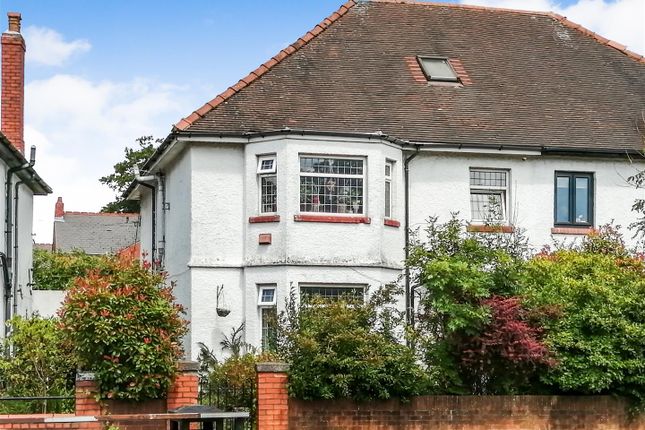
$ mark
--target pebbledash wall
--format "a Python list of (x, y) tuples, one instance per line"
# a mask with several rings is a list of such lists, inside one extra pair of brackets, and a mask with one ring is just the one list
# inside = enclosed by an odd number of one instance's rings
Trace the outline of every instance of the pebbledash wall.
[(95, 430), (102, 430), (110, 423), (117, 425), (120, 430), (168, 430), (167, 420), (154, 419), (154, 414), (163, 414), (183, 406), (196, 405), (198, 400), (198, 363), (192, 362), (182, 362), (178, 364), (180, 370), (170, 388), (166, 399), (137, 402), (115, 401), (111, 400), (97, 401), (97, 384), (91, 375), (81, 374), (77, 377), (75, 393), (75, 414), (67, 414), (0, 415), (0, 430), (10, 429), (33, 430), (60, 429)]
[(455, 430), (645, 430), (645, 416), (630, 416), (626, 401), (608, 396), (427, 396), (415, 397), (404, 403), (397, 400), (358, 403), (346, 400), (324, 401), (303, 401), (288, 398), (286, 366), (278, 363), (258, 364), (258, 428), (264, 430), (419, 430), (432, 429)]
[[(412, 154), (377, 136), (370, 139), (321, 136), (303, 136), (288, 133), (269, 137), (244, 139), (180, 137), (169, 152), (175, 154), (168, 164), (163, 160), (152, 170), (165, 173), (166, 210), (161, 212), (162, 196), (158, 196), (157, 245), (164, 236), (165, 265), (171, 280), (175, 281), (178, 300), (186, 306), (192, 330), (185, 340), (186, 351), (194, 359), (198, 353), (197, 342), (202, 342), (220, 354), (219, 342), (232, 328), (246, 322), (245, 341), (258, 347), (261, 341), (261, 312), (258, 306), (258, 287), (264, 284), (276, 284), (278, 310), (283, 306), (291, 288), (296, 289), (303, 283), (367, 286), (373, 287), (396, 280), (403, 270), (405, 232), (404, 223), (404, 159)], [(410, 164), (410, 228), (423, 228), (429, 216), (437, 215), (444, 222), (456, 211), (465, 219), (470, 219), (469, 168), (505, 169), (509, 177), (507, 208), (511, 222), (527, 230), (531, 245), (536, 249), (553, 242), (578, 240), (581, 234), (559, 234), (554, 229), (554, 176), (556, 171), (592, 172), (594, 179), (594, 227), (613, 221), (625, 227), (636, 219), (631, 207), (639, 192), (627, 185), (626, 179), (645, 166), (642, 160), (631, 162), (625, 158), (543, 156), (538, 151), (462, 149), (430, 150), (425, 146)], [(301, 155), (359, 157), (365, 160), (365, 219), (357, 223), (305, 222), (299, 218), (299, 159)], [(277, 166), (277, 212), (268, 217), (259, 217), (258, 158), (268, 154), (275, 155)], [(151, 193), (142, 188), (142, 252), (151, 254)], [(393, 211), (387, 221), (384, 212), (384, 169), (386, 160), (393, 163), (392, 185)], [(224, 285), (224, 298), (232, 312), (224, 318), (216, 314), (216, 291), (218, 285)], [(270, 236), (270, 244), (259, 244), (260, 234)]]

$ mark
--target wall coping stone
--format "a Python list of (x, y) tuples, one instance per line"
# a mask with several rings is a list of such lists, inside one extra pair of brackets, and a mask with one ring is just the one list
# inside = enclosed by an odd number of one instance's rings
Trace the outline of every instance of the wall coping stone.
[(178, 368), (180, 372), (188, 373), (191, 372), (198, 372), (200, 366), (198, 362), (194, 361), (179, 361), (178, 364)]
[(289, 364), (280, 362), (266, 362), (262, 363), (256, 363), (256, 371), (259, 373), (286, 373), (289, 368)]
[(76, 381), (94, 381), (96, 380), (96, 376), (94, 372), (80, 371), (76, 373)]

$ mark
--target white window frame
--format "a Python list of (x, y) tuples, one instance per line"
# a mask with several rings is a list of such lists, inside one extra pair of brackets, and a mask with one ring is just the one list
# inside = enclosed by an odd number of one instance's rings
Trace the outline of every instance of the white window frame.
[[(298, 194), (298, 212), (308, 214), (317, 214), (339, 216), (365, 216), (367, 212), (367, 157), (363, 156), (349, 155), (312, 154), (300, 153), (298, 159), (298, 186), (300, 187), (300, 179), (303, 177), (329, 177), (355, 179), (362, 179), (362, 193), (361, 200), (362, 212), (353, 213), (351, 212), (334, 212), (312, 211), (304, 211), (300, 210), (300, 198), (301, 200), (300, 188)], [(333, 173), (302, 172), (300, 169), (301, 158), (316, 158), (340, 160), (360, 160), (363, 164), (363, 171), (362, 175), (341, 174)]]
[[(277, 158), (275, 154), (267, 155), (259, 156), (257, 160), (258, 191), (258, 212), (261, 214), (276, 214), (278, 206), (277, 203), (278, 194), (277, 167)], [(264, 211), (263, 202), (263, 188), (262, 183), (264, 178), (274, 177), (275, 183), (275, 211)], [(270, 168), (263, 168), (262, 166), (264, 161), (268, 161), (272, 161), (272, 164)]]
[[(471, 167), (468, 172), (469, 194), (469, 198), (471, 217), (471, 221), (475, 223), (496, 222), (503, 224), (507, 224), (510, 218), (509, 214), (510, 210), (510, 191), (511, 173), (509, 169), (497, 168), (485, 168)], [(501, 200), (502, 219), (491, 220), (489, 219), (477, 219), (472, 217), (473, 213), (472, 202), (470, 198), (472, 194), (497, 194), (501, 196), (500, 200)], [(504, 173), (506, 176), (506, 186), (476, 185), (472, 185), (470, 178), (472, 172), (487, 172)]]
[[(389, 219), (394, 219), (394, 191), (393, 187), (394, 183), (393, 179), (394, 175), (394, 170), (395, 162), (391, 160), (385, 160), (384, 177), (384, 218)], [(387, 185), (389, 185), (389, 206), (388, 203), (388, 190)], [(389, 176), (387, 171), (389, 166)]]
[[(426, 78), (430, 82), (440, 82), (459, 83), (459, 77), (454, 68), (450, 63), (449, 59), (445, 57), (435, 56), (424, 56), (422, 55), (417, 57), (418, 62)], [(425, 61), (433, 62), (440, 62), (445, 64), (451, 72), (451, 76), (445, 75), (431, 75), (430, 70), (426, 68)]]
[[(277, 303), (277, 284), (268, 284), (266, 285), (262, 285), (258, 286), (258, 307), (262, 308), (263, 307), (275, 307)], [(265, 302), (261, 299), (263, 299), (263, 292), (269, 290), (273, 290), (273, 300), (269, 302)]]

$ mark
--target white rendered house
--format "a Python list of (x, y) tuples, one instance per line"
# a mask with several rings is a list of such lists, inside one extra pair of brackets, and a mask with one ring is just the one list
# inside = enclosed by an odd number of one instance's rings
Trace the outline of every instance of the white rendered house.
[[(245, 321), (245, 341), (260, 347), (268, 334), (267, 317), (281, 307), (293, 287), (300, 295), (358, 293), (401, 277), (408, 231), (424, 225), (430, 215), (447, 221), (453, 211), (470, 221), (472, 229), (486, 234), (485, 219), (494, 219), (506, 232), (518, 225), (526, 229), (532, 245), (538, 248), (555, 238), (573, 240), (593, 228), (611, 221), (626, 226), (636, 219), (630, 205), (643, 193), (629, 186), (625, 179), (645, 167), (641, 157), (642, 141), (636, 126), (640, 109), (645, 108), (645, 64), (643, 58), (603, 40), (557, 15), (473, 7), (380, 1), (349, 2), (302, 38), (185, 119), (179, 122), (128, 190), (128, 197), (141, 200), (141, 248), (146, 257), (160, 261), (176, 284), (177, 299), (187, 307), (191, 330), (185, 341), (188, 353), (195, 358), (199, 341), (219, 352), (222, 337)], [(231, 310), (218, 316), (217, 307)], [(403, 308), (410, 298), (401, 297)]]

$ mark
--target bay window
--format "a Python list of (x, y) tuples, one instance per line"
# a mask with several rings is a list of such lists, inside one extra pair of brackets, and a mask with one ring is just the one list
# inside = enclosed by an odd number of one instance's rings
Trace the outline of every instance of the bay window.
[(345, 158), (309, 156), (300, 156), (300, 212), (315, 212), (339, 214), (364, 214), (364, 182), (365, 176), (364, 159), (358, 158)]
[(257, 172), (259, 180), (260, 199), (259, 206), (259, 213), (273, 213), (277, 212), (277, 161), (275, 155), (272, 156), (263, 156), (258, 158), (258, 167)]

